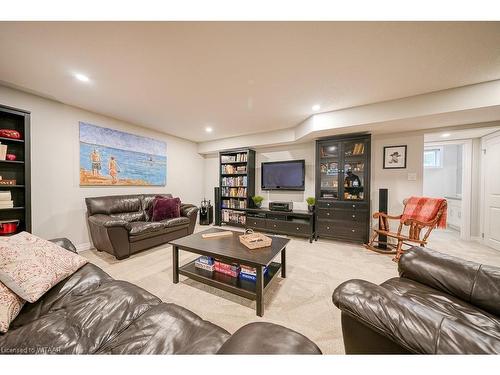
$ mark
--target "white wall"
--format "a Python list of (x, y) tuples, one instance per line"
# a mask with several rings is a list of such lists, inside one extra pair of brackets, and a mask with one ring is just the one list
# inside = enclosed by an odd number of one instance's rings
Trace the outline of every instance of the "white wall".
[[(422, 133), (401, 133), (397, 134), (372, 136), (371, 183), (371, 208), (372, 212), (378, 211), (378, 189), (383, 188), (388, 188), (388, 213), (396, 215), (402, 213), (404, 199), (410, 196), (421, 196), (423, 192), (423, 159), (424, 137)], [(383, 169), (383, 146), (407, 145), (407, 169)], [(416, 181), (408, 180), (408, 173), (416, 173)]]
[(442, 162), (442, 166), (439, 168), (424, 168), (423, 193), (425, 196), (438, 198), (449, 197), (457, 197), (457, 194), (462, 194), (458, 190), (458, 184), (461, 184), (461, 171), (462, 165), (458, 158), (462, 158), (462, 154), (460, 150), (464, 145), (450, 144), (443, 145), (431, 144), (433, 145), (428, 147), (441, 147), (443, 151)]
[[(92, 196), (146, 193), (170, 193), (180, 197), (182, 201), (198, 204), (202, 197), (203, 183), (203, 159), (197, 152), (197, 145), (192, 142), (150, 130), (128, 123), (12, 89), (0, 85), (0, 104), (19, 108), (31, 112), (32, 214), (33, 233), (45, 238), (66, 236), (82, 249), (89, 245), (89, 238), (85, 214), (86, 210), (84, 198)], [(79, 120), (102, 126), (163, 140), (167, 143), (167, 185), (163, 187), (79, 187)]]

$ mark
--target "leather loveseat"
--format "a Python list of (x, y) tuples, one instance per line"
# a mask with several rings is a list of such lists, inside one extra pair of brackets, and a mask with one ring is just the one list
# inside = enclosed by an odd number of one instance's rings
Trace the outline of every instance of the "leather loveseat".
[[(319, 348), (303, 335), (284, 327), (268, 323), (251, 323), (241, 328), (232, 335), (222, 328), (201, 318), (183, 307), (170, 303), (163, 303), (160, 299), (141, 288), (130, 283), (113, 279), (99, 268), (89, 263), (51, 289), (35, 303), (26, 303), (6, 333), (0, 335), (0, 354), (217, 354), (321, 354)], [(71, 251), (75, 251), (73, 244), (67, 239), (51, 240)]]
[(500, 354), (500, 268), (484, 265), (450, 256), (423, 247), (413, 247), (403, 254), (399, 262), (399, 277), (390, 279), (379, 285), (361, 280), (350, 280), (337, 287), (333, 294), (333, 302), (341, 310), (342, 328), (346, 354), (379, 354), (402, 353), (437, 354)]
[[(88, 223), (93, 244), (97, 250), (107, 252), (113, 255), (118, 259), (123, 259), (128, 257), (132, 254), (145, 249), (150, 248), (193, 233), (196, 223), (198, 208), (191, 204), (181, 204), (181, 217), (169, 219), (158, 222), (152, 222), (149, 216), (149, 211), (154, 199), (159, 194), (144, 194), (140, 195), (128, 195), (93, 197), (86, 198)], [(161, 194), (167, 197), (172, 197), (171, 194)]]

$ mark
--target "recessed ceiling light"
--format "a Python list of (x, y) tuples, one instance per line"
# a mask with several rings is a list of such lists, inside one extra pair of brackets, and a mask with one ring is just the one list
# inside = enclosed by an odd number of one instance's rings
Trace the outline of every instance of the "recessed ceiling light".
[(82, 82), (88, 82), (90, 81), (89, 77), (86, 76), (86, 75), (79, 73), (75, 73), (74, 76), (76, 79)]
[(205, 130), (207, 133), (211, 133), (213, 130), (213, 128), (211, 127), (206, 127)]
[(320, 110), (321, 106), (318, 104), (316, 104), (312, 106), (312, 110), (315, 111), (316, 111)]
[(446, 138), (450, 136), (452, 134), (448, 133), (444, 133), (440, 135), (442, 136), (440, 137)]

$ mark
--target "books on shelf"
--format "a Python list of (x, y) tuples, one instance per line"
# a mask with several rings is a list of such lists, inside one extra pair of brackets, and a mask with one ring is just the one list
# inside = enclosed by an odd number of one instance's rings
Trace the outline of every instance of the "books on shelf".
[(222, 221), (228, 223), (243, 224), (243, 226), (246, 222), (246, 216), (245, 212), (235, 211), (233, 211), (229, 209), (222, 209)]
[(12, 198), (11, 193), (10, 191), (0, 191), (0, 208), (13, 208), (14, 206)]
[(224, 187), (231, 187), (235, 186), (238, 187), (246, 187), (247, 185), (247, 176), (239, 176), (237, 177), (222, 177), (221, 181), (221, 185)]
[(214, 268), (216, 272), (222, 273), (229, 276), (234, 277), (238, 277), (239, 273), (240, 273), (240, 269), (239, 265), (235, 264), (229, 264), (216, 260), (214, 264)]
[(224, 174), (245, 174), (247, 170), (246, 169), (246, 165), (237, 165), (237, 166), (229, 164), (224, 164), (222, 165), (221, 166), (221, 173)]
[[(239, 275), (240, 279), (246, 280), (247, 281), (256, 282), (256, 268), (243, 265), (240, 265), (240, 273)], [(264, 274), (265, 276), (268, 272), (268, 267), (264, 267)]]
[(221, 155), (221, 161), (222, 163), (235, 162), (246, 162), (247, 160), (247, 153), (236, 153), (238, 154), (226, 155)]
[(247, 188), (243, 187), (222, 187), (221, 190), (221, 195), (224, 197), (235, 197), (246, 198), (247, 194)]
[(237, 209), (245, 209), (247, 205), (247, 204), (246, 200), (244, 200), (229, 198), (231, 199), (222, 199), (222, 208)]
[(211, 272), (214, 272), (215, 270), (215, 266), (214, 264), (210, 265), (203, 263), (201, 263), (197, 261), (195, 261), (195, 266), (196, 268)]

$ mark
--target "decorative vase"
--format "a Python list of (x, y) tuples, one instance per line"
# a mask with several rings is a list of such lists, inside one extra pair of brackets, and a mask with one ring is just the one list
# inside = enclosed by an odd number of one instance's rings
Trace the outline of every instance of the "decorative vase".
[(262, 204), (262, 202), (256, 203), (254, 201), (254, 203), (256, 207), (257, 208), (261, 208)]
[(316, 206), (312, 205), (308, 205), (308, 211), (310, 212), (314, 212), (314, 207)]

